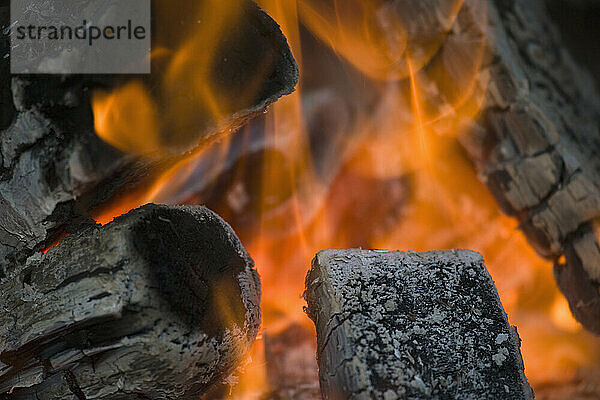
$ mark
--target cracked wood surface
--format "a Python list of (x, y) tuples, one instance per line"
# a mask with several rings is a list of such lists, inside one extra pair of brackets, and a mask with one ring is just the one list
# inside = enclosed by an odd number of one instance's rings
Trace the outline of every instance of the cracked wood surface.
[[(71, 222), (125, 188), (129, 189), (142, 179), (174, 163), (183, 152), (198, 144), (232, 131), (262, 111), (280, 97), (293, 91), (298, 79), (298, 70), (286, 40), (276, 23), (252, 2), (244, 0), (240, 19), (225, 35), (213, 68), (215, 84), (223, 98), (231, 101), (231, 111), (217, 124), (208, 113), (198, 109), (197, 132), (172, 132), (166, 136), (180, 141), (182, 134), (187, 141), (184, 149), (179, 142), (173, 144), (172, 157), (136, 157), (122, 153), (101, 141), (95, 134), (90, 96), (94, 89), (110, 90), (138, 78), (154, 97), (165, 74), (165, 65), (153, 65), (153, 74), (146, 76), (17, 76), (9, 77), (6, 30), (9, 16), (8, 7), (0, 4), (0, 84), (0, 262), (0, 278), (36, 251), (41, 250), (56, 239), (57, 234)], [(197, 22), (192, 8), (198, 6), (191, 3), (179, 11), (181, 24), (162, 24), (181, 31), (155, 36), (156, 44), (171, 49), (181, 46), (184, 40), (181, 36)], [(258, 95), (244, 103), (238, 93), (249, 81), (257, 83)], [(169, 3), (162, 2), (156, 6), (165, 7)]]
[(391, 400), (403, 398), (419, 399), (438, 398), (485, 399), (533, 399), (533, 394), (523, 372), (519, 338), (514, 328), (510, 326), (494, 285), (479, 254), (465, 250), (440, 251), (424, 253), (369, 250), (325, 250), (317, 254), (307, 277), (305, 297), (308, 305), (308, 315), (316, 323), (319, 372), (322, 391), (325, 399), (380, 399)]
[(478, 126), (462, 141), (476, 164), (481, 176), (505, 212), (519, 220), (521, 229), (539, 254), (555, 261), (555, 273), (559, 286), (565, 295), (576, 318), (589, 330), (600, 334), (600, 248), (595, 224), (600, 215), (600, 124), (600, 102), (593, 77), (575, 63), (562, 44), (556, 28), (540, 2), (525, 0), (498, 1), (490, 2), (488, 32), (485, 36), (488, 54), (482, 74), (489, 76), (487, 96)]
[[(555, 23), (548, 15), (543, 1), (519, 0), (498, 0), (490, 1), (466, 0), (437, 54), (420, 73), (424, 88), (421, 101), (430, 107), (442, 110), (452, 108), (455, 91), (468, 86), (473, 73), (473, 66), (477, 66), (477, 86), (485, 93), (477, 119), (460, 140), (484, 181), (504, 212), (514, 217), (530, 243), (540, 255), (554, 261), (556, 279), (576, 318), (590, 331), (600, 334), (600, 248), (596, 225), (600, 215), (600, 100), (594, 78), (575, 62), (562, 42)], [(444, 20), (437, 23), (444, 27)]]
[(251, 259), (229, 226), (218, 216), (204, 207), (172, 207), (149, 205), (133, 211), (103, 227), (90, 225), (83, 232), (65, 238), (61, 244), (42, 256), (35, 256), (11, 273), (0, 285), (0, 398), (9, 400), (128, 399), (193, 399), (212, 385), (226, 378), (236, 366), (254, 341), (260, 325), (260, 281)]

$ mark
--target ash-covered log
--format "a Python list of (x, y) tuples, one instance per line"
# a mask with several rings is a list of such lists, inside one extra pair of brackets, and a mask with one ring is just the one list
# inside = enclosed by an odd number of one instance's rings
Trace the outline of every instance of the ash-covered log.
[(214, 384), (227, 378), (243, 357), (254, 340), (260, 325), (260, 281), (251, 259), (231, 228), (218, 216), (204, 207), (174, 207), (147, 205), (118, 218), (104, 227), (91, 225), (83, 232), (69, 236), (45, 255), (31, 257), (26, 264), (11, 272), (0, 285), (0, 398), (12, 400), (21, 399), (63, 400), (68, 399), (194, 399)]
[(321, 388), (325, 399), (381, 399), (390, 400), (404, 398), (424, 399), (433, 398), (487, 399), (533, 399), (533, 393), (524, 374), (520, 348), (520, 340), (514, 328), (510, 326), (493, 282), (479, 254), (465, 250), (437, 251), (424, 253), (369, 250), (325, 250), (317, 254), (307, 278), (305, 295), (308, 305), (308, 315), (316, 324)]
[[(0, 198), (0, 278), (35, 252), (53, 242), (60, 231), (76, 217), (103, 203), (118, 191), (131, 188), (142, 179), (175, 162), (183, 152), (234, 130), (282, 96), (292, 92), (298, 80), (298, 70), (286, 40), (277, 24), (251, 1), (241, 0), (237, 9), (238, 18), (217, 37), (211, 32), (195, 32), (198, 20), (195, 12), (202, 7), (210, 9), (210, 1), (220, 5), (221, 0), (205, 0), (198, 2), (183, 2), (177, 7), (166, 1), (155, 1), (153, 26), (158, 30), (153, 35), (154, 45), (173, 55), (192, 38), (199, 42), (212, 43), (215, 49), (214, 60), (204, 71), (195, 71), (193, 63), (186, 66), (191, 74), (205, 74), (210, 81), (225, 110), (218, 119), (199, 104), (185, 128), (169, 126), (168, 132), (160, 132), (167, 154), (149, 154), (143, 157), (123, 153), (100, 140), (95, 133), (92, 97), (98, 90), (109, 92), (134, 81), (139, 83), (160, 108), (162, 115), (166, 106), (198, 95), (192, 86), (170, 86), (165, 81), (169, 64), (164, 57), (153, 58), (152, 72), (149, 76), (87, 75), (65, 76), (9, 76), (9, 63), (7, 41), (9, 10), (4, 4), (0, 5), (0, 50)], [(253, 96), (247, 95), (250, 87), (254, 88)]]

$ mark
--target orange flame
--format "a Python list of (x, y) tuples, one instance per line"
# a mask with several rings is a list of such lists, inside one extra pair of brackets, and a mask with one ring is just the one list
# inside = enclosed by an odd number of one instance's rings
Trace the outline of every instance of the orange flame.
[[(231, 28), (236, 26), (242, 15), (242, 0), (210, 0), (197, 3), (190, 2), (183, 7), (175, 7), (168, 0), (155, 1), (155, 14), (160, 16), (159, 23), (155, 23), (155, 48), (151, 55), (153, 75), (143, 78), (132, 78), (123, 86), (107, 92), (100, 90), (93, 92), (92, 99), (96, 131), (101, 138), (120, 150), (140, 155), (159, 155), (166, 156), (190, 150), (226, 131), (231, 123), (229, 117), (254, 99), (264, 83), (264, 74), (257, 73), (256, 78), (245, 83), (243, 89), (236, 88), (236, 93), (228, 93), (215, 78), (217, 66), (221, 66), (220, 49), (228, 43)], [(258, 70), (266, 69), (270, 59), (264, 59), (264, 66), (257, 66)], [(185, 11), (187, 15), (180, 15)]]
[[(250, 233), (241, 235), (263, 278), (263, 329), (272, 335), (294, 322), (313, 329), (303, 310), (304, 277), (314, 254), (324, 248), (364, 246), (405, 250), (469, 248), (483, 253), (512, 324), (518, 325), (527, 375), (533, 385), (568, 379), (579, 368), (600, 363), (600, 342), (582, 330), (572, 317), (554, 282), (551, 265), (537, 256), (512, 219), (501, 214), (494, 199), (480, 180), (459, 142), (476, 120), (486, 94), (488, 73), (484, 68), (486, 11), (484, 0), (470, 2), (471, 14), (458, 18), (463, 9), (463, 1), (445, 1), (444, 14), (434, 16), (419, 2), (402, 2), (408, 9), (394, 9), (379, 0), (320, 1), (314, 0), (259, 0), (259, 4), (281, 24), (303, 73), (312, 51), (303, 47), (303, 28), (352, 68), (348, 76), (338, 73), (352, 85), (351, 76), (360, 76), (360, 85), (375, 91), (375, 102), (341, 96), (341, 102), (353, 102), (340, 138), (331, 138), (333, 149), (324, 156), (325, 173), (320, 171), (311, 149), (310, 110), (315, 107), (318, 90), (303, 85), (295, 94), (277, 102), (265, 117), (264, 147), (278, 151), (263, 150), (261, 167), (240, 162), (216, 210), (225, 216), (254, 200), (258, 203)], [(224, 161), (230, 148), (230, 139), (199, 151), (166, 172), (141, 193), (131, 193), (96, 218), (101, 222), (148, 201), (180, 202), (190, 198), (185, 189), (197, 179), (194, 173), (200, 169), (206, 182), (213, 182), (230, 166)], [(254, 399), (268, 391), (263, 345), (259, 339), (252, 351), (252, 359), (231, 395), (235, 399)], [(176, 56), (167, 80), (167, 90), (175, 91), (187, 78), (173, 76), (201, 50), (192, 44)], [(195, 95), (207, 100), (214, 114), (220, 114), (218, 96), (204, 92), (211, 83), (193, 84)], [(481, 26), (481, 32), (468, 32), (460, 27), (466, 22)], [(259, 177), (257, 186), (249, 186), (244, 179), (250, 173)], [(326, 112), (325, 117), (343, 119), (344, 112)], [(199, 57), (211, 58), (210, 48)], [(178, 104), (185, 112), (194, 107)], [(436, 17), (443, 21), (422, 23)], [(231, 221), (241, 234), (246, 231)], [(191, 196), (196, 202), (208, 200)], [(331, 133), (325, 130), (318, 137)]]
[(106, 142), (126, 152), (138, 154), (148, 154), (160, 150), (158, 111), (156, 104), (143, 86), (138, 82), (132, 82), (110, 93), (102, 92), (94, 92), (92, 101), (95, 117), (95, 129), (98, 135)]

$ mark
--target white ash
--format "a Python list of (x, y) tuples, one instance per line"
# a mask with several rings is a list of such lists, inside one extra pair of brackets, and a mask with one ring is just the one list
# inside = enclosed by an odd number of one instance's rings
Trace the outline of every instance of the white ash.
[(360, 250), (324, 250), (317, 255), (307, 278), (307, 292), (308, 314), (317, 325), (318, 353), (322, 390), (326, 398), (377, 399), (389, 400), (398, 398), (529, 399), (533, 394), (524, 375), (519, 340), (515, 330), (509, 324), (493, 282), (479, 254), (468, 250), (437, 251), (425, 253)]

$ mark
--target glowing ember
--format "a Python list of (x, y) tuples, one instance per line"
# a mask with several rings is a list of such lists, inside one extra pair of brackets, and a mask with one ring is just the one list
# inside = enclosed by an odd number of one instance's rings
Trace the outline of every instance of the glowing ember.
[[(254, 259), (263, 279), (263, 329), (272, 335), (294, 322), (313, 329), (303, 310), (304, 277), (314, 254), (323, 248), (359, 246), (405, 250), (467, 248), (482, 252), (512, 323), (518, 326), (527, 375), (533, 385), (567, 379), (580, 368), (600, 362), (599, 343), (574, 321), (553, 280), (551, 263), (538, 257), (510, 218), (502, 215), (488, 190), (479, 180), (459, 141), (477, 116), (487, 89), (487, 73), (482, 70), (483, 39), (457, 34), (446, 40), (447, 33), (452, 29), (463, 2), (449, 2), (443, 30), (429, 32), (416, 29), (413, 21), (428, 20), (427, 10), (416, 6), (405, 13), (381, 8), (382, 1), (333, 1), (328, 8), (313, 0), (261, 0), (260, 5), (281, 24), (303, 72), (312, 73), (302, 66), (310, 61), (302, 48), (301, 29), (307, 29), (339, 57), (338, 62), (352, 65), (362, 77), (360, 84), (374, 90), (376, 101), (367, 105), (359, 98), (342, 99), (353, 102), (352, 117), (325, 163), (324, 174), (311, 152), (311, 140), (305, 99), (316, 89), (301, 86), (295, 94), (279, 101), (265, 117), (263, 146), (278, 152), (263, 151), (260, 166), (239, 161), (219, 205), (229, 204), (216, 211), (229, 218)], [(134, 207), (150, 201), (168, 203), (190, 201), (204, 202), (210, 199), (190, 195), (187, 190), (196, 183), (198, 171), (208, 185), (233, 166), (224, 162), (230, 149), (229, 139), (197, 152), (164, 173), (140, 193), (128, 194), (97, 215), (102, 224)], [(109, 142), (127, 151), (152, 149), (157, 143), (151, 138), (144, 144), (117, 126), (121, 118), (135, 122), (146, 135), (159, 129), (152, 103), (134, 84), (112, 94), (111, 98), (99, 93), (94, 104), (98, 133)], [(200, 65), (207, 63), (213, 53), (192, 43), (176, 55), (166, 83), (166, 90), (175, 91), (188, 81), (199, 99), (218, 116), (220, 103), (206, 83), (178, 73), (200, 53)], [(268, 390), (262, 340), (258, 340), (232, 394), (233, 398), (256, 398)], [(249, 219), (250, 228), (235, 223), (235, 211), (252, 209), (257, 219)], [(188, 104), (175, 104), (167, 113), (173, 121), (181, 109), (183, 122), (194, 108)], [(139, 107), (132, 111), (126, 100), (136, 97)], [(248, 175), (258, 175), (258, 185), (247, 185)], [(480, 24), (485, 25), (485, 7), (481, 1)], [(439, 61), (455, 67), (442, 72)], [(228, 18), (225, 8), (219, 15)]]

